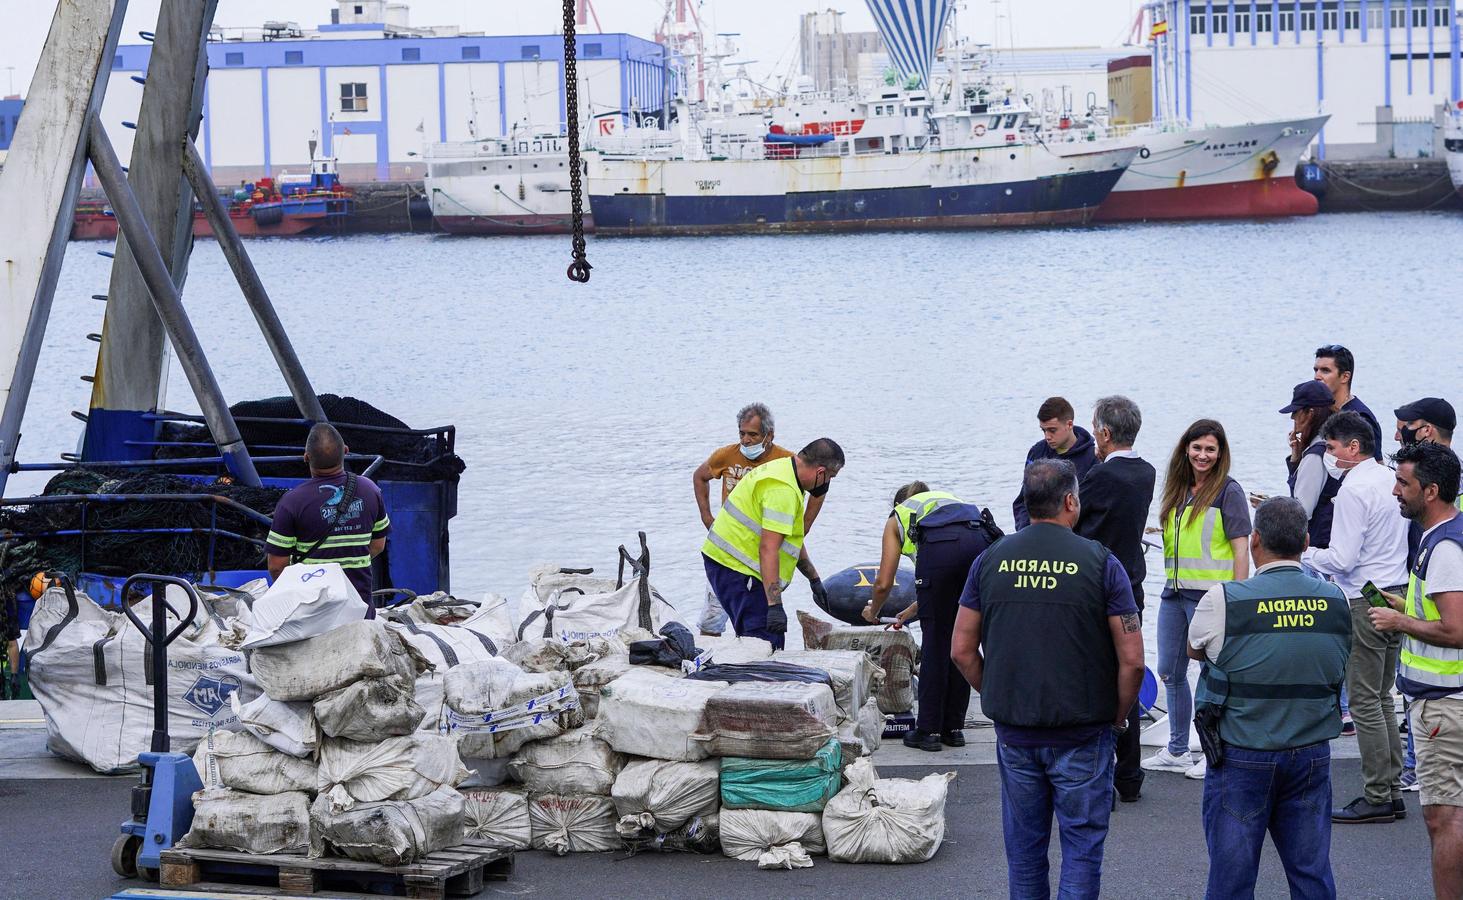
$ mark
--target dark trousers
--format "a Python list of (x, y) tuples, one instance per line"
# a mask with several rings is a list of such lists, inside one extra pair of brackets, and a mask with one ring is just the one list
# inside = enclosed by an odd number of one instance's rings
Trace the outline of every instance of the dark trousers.
[[(1116, 739), (1116, 765), (1114, 771), (1114, 781), (1116, 789), (1121, 796), (1132, 797), (1139, 793), (1144, 779), (1144, 773), (1141, 767), (1141, 731), (1142, 721), (1139, 702), (1135, 701), (1127, 716), (1128, 730)], [(1135, 594), (1140, 610), (1139, 614), (1141, 623), (1142, 613), (1141, 588), (1135, 588)]]
[(753, 637), (768, 641), (776, 651), (784, 649), (784, 634), (771, 632), (766, 629), (768, 602), (762, 583), (757, 579), (726, 567), (703, 555), (703, 561), (708, 580), (717, 599), (728, 614), (738, 637)]
[(956, 731), (963, 728), (971, 696), (971, 687), (951, 660), (951, 643), (961, 593), (975, 559), (987, 545), (984, 534), (964, 522), (921, 530), (916, 563), (916, 597), (922, 634), (921, 659), (919, 673), (916, 731), (926, 734)]

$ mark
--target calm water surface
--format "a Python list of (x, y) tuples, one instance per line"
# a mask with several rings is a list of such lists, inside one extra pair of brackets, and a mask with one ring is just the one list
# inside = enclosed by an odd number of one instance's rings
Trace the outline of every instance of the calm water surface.
[[(415, 235), (253, 241), (251, 252), (318, 390), (359, 396), (418, 427), (455, 422), (465, 471), (451, 546), (453, 592), (520, 595), (535, 564), (613, 567), (616, 547), (648, 531), (657, 586), (689, 611), (705, 591), (690, 474), (715, 446), (735, 441), (735, 409), (757, 399), (774, 409), (779, 443), (794, 448), (825, 434), (843, 444), (849, 460), (808, 543), (823, 574), (875, 558), (894, 488), (916, 477), (986, 505), (1008, 526), (1026, 448), (1039, 437), (1035, 408), (1050, 394), (1067, 396), (1085, 425), (1097, 397), (1120, 392), (1137, 400), (1145, 417), (1137, 449), (1160, 469), (1187, 423), (1205, 415), (1225, 423), (1234, 449), (1234, 476), (1249, 490), (1284, 492), (1287, 420), (1275, 412), (1309, 373), (1315, 346), (1339, 341), (1357, 353), (1356, 393), (1381, 415), (1390, 440), (1392, 408), (1426, 394), (1463, 401), (1458, 335), (1463, 217), (1450, 214), (1340, 215), (1271, 222), (1108, 227), (1104, 229), (665, 240), (591, 240), (594, 280), (585, 287), (567, 282), (568, 238), (463, 238)], [(99, 328), (110, 262), (87, 243), (71, 245), (25, 427), (24, 460), (53, 460), (76, 445), (79, 425), (67, 411), (85, 408), (96, 347), (83, 336)], [(184, 295), (229, 401), (286, 393), (215, 243), (204, 240), (194, 254)], [(168, 406), (197, 410), (176, 363)], [(804, 581), (797, 580), (793, 604), (811, 608)], [(40, 488), (40, 480), (15, 478), (10, 493)]]

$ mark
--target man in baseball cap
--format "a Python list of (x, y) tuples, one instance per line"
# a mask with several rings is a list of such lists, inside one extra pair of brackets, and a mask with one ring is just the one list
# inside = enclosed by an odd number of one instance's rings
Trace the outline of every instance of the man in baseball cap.
[(1452, 434), (1456, 426), (1455, 408), (1443, 398), (1427, 397), (1401, 406), (1394, 411), (1397, 422), (1396, 440), (1404, 446), (1425, 441), (1432, 441), (1450, 447)]

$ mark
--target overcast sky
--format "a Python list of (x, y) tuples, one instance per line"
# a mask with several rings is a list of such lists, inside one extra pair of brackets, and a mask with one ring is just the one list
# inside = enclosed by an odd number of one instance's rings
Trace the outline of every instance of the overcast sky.
[[(962, 34), (990, 44), (1000, 15), (998, 45), (1034, 46), (1115, 45), (1123, 41), (1139, 3), (1135, 0), (960, 0)], [(844, 30), (873, 30), (872, 18), (861, 0), (694, 0), (708, 30), (735, 32), (741, 60), (757, 60), (749, 69), (756, 75), (787, 71), (797, 60), (797, 17), (802, 13), (830, 7), (846, 11)], [(456, 24), (467, 30), (496, 34), (552, 33), (561, 21), (560, 0), (414, 0), (410, 4), (412, 25)], [(15, 91), (24, 93), (42, 47), (55, 6), (54, 0), (0, 0), (4, 26), (0, 31), (0, 92), (9, 92), (12, 76)], [(220, 0), (215, 22), (222, 26), (256, 26), (269, 19), (291, 20), (307, 27), (327, 21), (335, 3), (328, 0)], [(665, 0), (593, 0), (603, 29), (650, 37), (664, 10)], [(137, 31), (153, 29), (160, 0), (134, 0), (129, 5), (123, 43), (138, 43)]]

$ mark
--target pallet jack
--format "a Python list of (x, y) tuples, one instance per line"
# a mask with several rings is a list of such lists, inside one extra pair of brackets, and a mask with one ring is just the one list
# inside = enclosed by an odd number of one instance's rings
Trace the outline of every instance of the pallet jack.
[[(170, 848), (190, 829), (194, 813), (192, 795), (204, 788), (190, 755), (171, 751), (168, 727), (167, 647), (196, 619), (200, 602), (194, 587), (181, 577), (138, 573), (128, 578), (122, 588), (123, 612), (142, 634), (150, 647), (154, 721), (149, 751), (138, 754), (143, 776), (131, 792), (131, 818), (121, 823), (121, 833), (111, 852), (112, 868), (121, 876), (157, 881), (161, 864), (160, 853)], [(170, 633), (167, 629), (166, 612), (172, 609), (164, 597), (167, 584), (181, 588), (190, 600), (187, 614)], [(135, 585), (147, 583), (154, 585), (150, 627), (142, 621), (127, 602)]]

